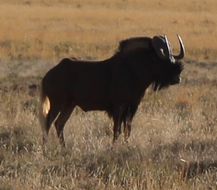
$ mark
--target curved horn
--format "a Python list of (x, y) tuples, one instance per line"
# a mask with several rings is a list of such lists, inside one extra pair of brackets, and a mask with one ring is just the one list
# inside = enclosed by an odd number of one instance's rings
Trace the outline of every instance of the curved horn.
[(180, 47), (180, 51), (179, 55), (173, 55), (173, 56), (176, 60), (183, 59), (185, 55), (185, 50), (183, 42), (180, 36), (177, 34), (178, 39), (179, 41)]
[(152, 40), (152, 44), (158, 56), (162, 59), (168, 59), (170, 56), (170, 52), (169, 43), (166, 35), (164, 36), (154, 36)]
[(164, 35), (164, 36), (166, 43), (166, 48), (168, 49), (166, 49), (168, 52), (168, 56), (171, 57), (172, 53), (172, 52), (168, 39), (166, 35)]

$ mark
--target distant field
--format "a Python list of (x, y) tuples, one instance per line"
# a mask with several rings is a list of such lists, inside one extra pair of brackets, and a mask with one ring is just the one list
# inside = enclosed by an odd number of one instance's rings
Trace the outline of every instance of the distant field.
[[(207, 163), (217, 162), (217, 39), (217, 0), (191, 0), (187, 1), (179, 0), (144, 0), (107, 0), (0, 0), (0, 190), (113, 190), (202, 190), (206, 189), (217, 190), (217, 167), (209, 167)], [(114, 147), (112, 147), (112, 123), (103, 112), (93, 112), (85, 113), (77, 107), (65, 128), (65, 133), (67, 148), (63, 151), (59, 148), (54, 127), (50, 131), (47, 154), (43, 156), (41, 144), (41, 129), (38, 121), (39, 87), (41, 79), (45, 73), (63, 57), (77, 57), (83, 59), (105, 59), (113, 54), (120, 40), (135, 36), (152, 36), (160, 34), (167, 34), (176, 54), (179, 50), (178, 41), (176, 37), (177, 33), (181, 35), (186, 47), (185, 67), (181, 84), (154, 94), (150, 89), (143, 99), (133, 122), (132, 133), (128, 145), (124, 144), (122, 136)], [(204, 172), (197, 169), (187, 181), (181, 179), (183, 164), (180, 158), (194, 162), (205, 161)]]
[(1, 28), (0, 33), (0, 55), (1, 59), (46, 59), (48, 60), (59, 59), (65, 56), (74, 56), (86, 58), (103, 58), (111, 55), (120, 40), (134, 36), (152, 36), (158, 34), (167, 34), (175, 49), (177, 50), (178, 46), (177, 40), (175, 35), (178, 33), (182, 36), (186, 46), (187, 54), (187, 58), (211, 60), (215, 60), (217, 56), (217, 40), (216, 36), (217, 28), (217, 14), (216, 9), (217, 5), (217, 1), (213, 0), (206, 1), (202, 0), (196, 1), (187, 1), (184, 3), (180, 0), (175, 1), (169, 0), (162, 1), (158, 0), (148, 1), (134, 0), (127, 0), (117, 1), (113, 0), (109, 1), (90, 0), (84, 1), (71, 1), (67, 0), (63, 1), (57, 0), (51, 1), (44, 1), (13, 0), (9, 1), (0, 1), (0, 24)]

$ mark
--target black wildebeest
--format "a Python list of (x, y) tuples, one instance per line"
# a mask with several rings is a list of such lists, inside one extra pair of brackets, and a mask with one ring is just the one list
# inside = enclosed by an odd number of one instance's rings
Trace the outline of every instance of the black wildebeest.
[(127, 39), (120, 42), (118, 50), (111, 58), (101, 61), (85, 61), (65, 58), (57, 65), (48, 72), (42, 80), (41, 89), (41, 121), (43, 133), (43, 145), (46, 141), (50, 127), (54, 120), (58, 138), (63, 146), (65, 145), (63, 133), (63, 129), (66, 122), (69, 118), (76, 105), (85, 111), (96, 110), (105, 110), (113, 120), (114, 124), (114, 133), (113, 142), (115, 142), (121, 132), (121, 125), (123, 122), (125, 141), (130, 136), (132, 119), (137, 110), (139, 104), (148, 86), (152, 84), (155, 91), (180, 82), (180, 76), (183, 66), (180, 60), (184, 57), (185, 52), (183, 43), (180, 36), (178, 36), (180, 47), (180, 51), (179, 55), (173, 56), (171, 48), (166, 36), (156, 36), (152, 38), (146, 37), (139, 37)]

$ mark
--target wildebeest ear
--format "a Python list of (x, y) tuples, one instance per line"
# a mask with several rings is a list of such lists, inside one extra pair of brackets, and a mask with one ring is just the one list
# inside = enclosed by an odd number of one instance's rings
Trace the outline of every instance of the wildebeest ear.
[(163, 59), (168, 59), (170, 56), (170, 48), (167, 41), (168, 41), (166, 37), (160, 36), (154, 36), (152, 40), (152, 45), (155, 50), (155, 51), (160, 58)]
[(146, 37), (134, 37), (136, 38), (132, 38), (125, 40), (121, 41), (119, 45), (119, 51), (125, 53), (131, 52), (132, 51), (136, 49), (141, 49), (139, 48), (147, 49), (151, 48), (151, 39)]

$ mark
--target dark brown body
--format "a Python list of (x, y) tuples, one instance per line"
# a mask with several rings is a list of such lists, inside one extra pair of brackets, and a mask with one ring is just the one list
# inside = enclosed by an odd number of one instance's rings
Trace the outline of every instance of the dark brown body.
[[(125, 139), (127, 140), (130, 134), (131, 128), (131, 122), (145, 91), (150, 84), (152, 83), (155, 91), (173, 84), (179, 83), (179, 77), (182, 70), (182, 64), (174, 62), (169, 58), (163, 60), (159, 58), (152, 44), (152, 38), (136, 38), (131, 41), (129, 40), (123, 41), (120, 45), (119, 50), (116, 54), (107, 60), (94, 62), (88, 61), (83, 61), (72, 59), (64, 59), (56, 66), (49, 71), (42, 80), (42, 97), (41, 117), (43, 133), (43, 141), (46, 142), (49, 129), (53, 121), (55, 120), (55, 125), (60, 142), (64, 145), (63, 130), (64, 126), (75, 106), (78, 106), (85, 111), (96, 110), (101, 110), (107, 112), (114, 122), (114, 137), (113, 142), (117, 139), (121, 131), (121, 124), (124, 124)], [(133, 43), (136, 40), (142, 42), (143, 46)]]

